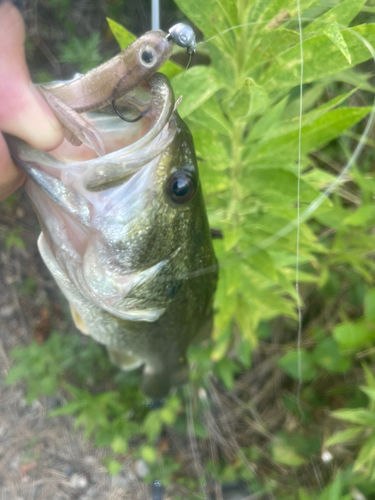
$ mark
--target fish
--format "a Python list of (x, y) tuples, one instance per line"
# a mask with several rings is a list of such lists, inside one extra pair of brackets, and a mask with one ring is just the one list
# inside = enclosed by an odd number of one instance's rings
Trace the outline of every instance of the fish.
[(90, 110), (80, 115), (100, 134), (105, 154), (100, 157), (87, 145), (74, 146), (65, 140), (56, 150), (47, 153), (35, 149), (17, 138), (8, 136), (7, 140), (13, 159), (27, 173), (26, 190), (38, 216), (42, 230), (38, 243), (41, 256), (69, 303), (77, 327), (107, 348), (110, 359), (123, 370), (141, 369), (142, 373), (141, 391), (153, 400), (165, 398), (173, 387), (187, 382), (189, 378), (187, 347), (209, 337), (213, 326), (213, 302), (218, 276), (218, 270), (202, 190), (192, 136), (187, 126), (178, 114), (172, 88), (167, 77), (157, 72), (147, 80), (141, 79), (136, 86), (117, 101), (120, 107), (128, 104), (148, 110), (140, 121), (127, 123), (119, 119), (109, 104), (97, 110)]

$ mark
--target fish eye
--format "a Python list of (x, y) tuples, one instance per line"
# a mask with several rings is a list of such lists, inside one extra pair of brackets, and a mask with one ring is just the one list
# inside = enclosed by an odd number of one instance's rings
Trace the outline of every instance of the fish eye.
[(141, 48), (140, 53), (140, 61), (142, 65), (147, 67), (151, 67), (156, 63), (157, 59), (157, 57), (156, 52), (154, 48), (148, 45), (146, 46)]
[(196, 183), (191, 176), (187, 172), (183, 171), (179, 171), (170, 178), (167, 183), (167, 192), (169, 196), (174, 202), (178, 204), (182, 204), (186, 203), (191, 200), (194, 195), (196, 191)]

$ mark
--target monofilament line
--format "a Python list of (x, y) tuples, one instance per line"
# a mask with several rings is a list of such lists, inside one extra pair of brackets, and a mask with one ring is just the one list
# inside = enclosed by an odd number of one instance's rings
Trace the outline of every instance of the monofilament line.
[(296, 261), (295, 283), (296, 291), (298, 318), (297, 350), (298, 370), (297, 404), (301, 417), (303, 417), (303, 413), (300, 400), (300, 395), (302, 384), (302, 364), (301, 351), (302, 329), (302, 308), (299, 290), (299, 263), (300, 241), (300, 192), (301, 170), (302, 146), (302, 126), (303, 104), (303, 73), (304, 67), (303, 48), (302, 25), (300, 6), (300, 0), (297, 0), (297, 10), (299, 31), (300, 49), (300, 85), (299, 108), (299, 124), (298, 147), (298, 166), (297, 189), (297, 210)]

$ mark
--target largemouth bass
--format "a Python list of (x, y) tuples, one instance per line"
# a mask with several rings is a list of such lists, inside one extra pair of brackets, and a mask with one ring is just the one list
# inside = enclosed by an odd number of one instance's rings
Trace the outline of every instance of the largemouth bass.
[(34, 149), (18, 139), (9, 137), (8, 142), (13, 158), (27, 174), (26, 189), (38, 215), (42, 229), (38, 244), (42, 257), (70, 304), (77, 326), (107, 348), (111, 359), (125, 370), (143, 366), (143, 392), (154, 399), (165, 397), (172, 386), (188, 381), (187, 347), (190, 343), (207, 337), (212, 330), (213, 310), (212, 303), (217, 280), (217, 269), (197, 166), (192, 137), (187, 127), (177, 113), (172, 89), (166, 76), (156, 74), (122, 98), (123, 107), (131, 102), (132, 106), (148, 109), (143, 119), (135, 123), (126, 123), (117, 117), (110, 106), (82, 115), (86, 121), (100, 133), (106, 155), (99, 157), (85, 143), (76, 148), (66, 141), (54, 151), (47, 153)]

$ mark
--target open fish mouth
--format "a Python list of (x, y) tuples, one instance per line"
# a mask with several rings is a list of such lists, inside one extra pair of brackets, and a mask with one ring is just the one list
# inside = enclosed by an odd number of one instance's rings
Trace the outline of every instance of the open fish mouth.
[[(137, 291), (144, 288), (145, 284), (173, 270), (178, 249), (168, 250), (162, 259), (141, 265), (128, 254), (134, 255), (139, 241), (146, 245), (144, 230), (136, 225), (144, 218), (146, 226), (150, 223), (146, 220), (156, 199), (160, 200), (159, 164), (176, 135), (176, 121), (172, 119), (174, 108), (174, 95), (168, 79), (158, 73), (116, 102), (118, 109), (129, 116), (139, 113), (144, 115), (141, 120), (130, 123), (121, 120), (115, 113), (111, 105), (84, 114), (85, 119), (96, 128), (102, 139), (106, 155), (99, 157), (87, 145), (74, 146), (65, 140), (58, 148), (48, 153), (36, 150), (17, 138), (9, 137), (9, 145), (15, 161), (27, 174), (26, 188), (38, 215), (46, 242), (51, 252), (48, 257), (56, 259), (56, 264), (75, 287), (87, 298), (101, 308), (123, 319), (132, 320), (154, 321), (162, 315), (166, 305), (165, 301), (154, 296), (151, 302), (143, 299)], [(46, 246), (40, 243), (41, 254), (46, 253)]]

